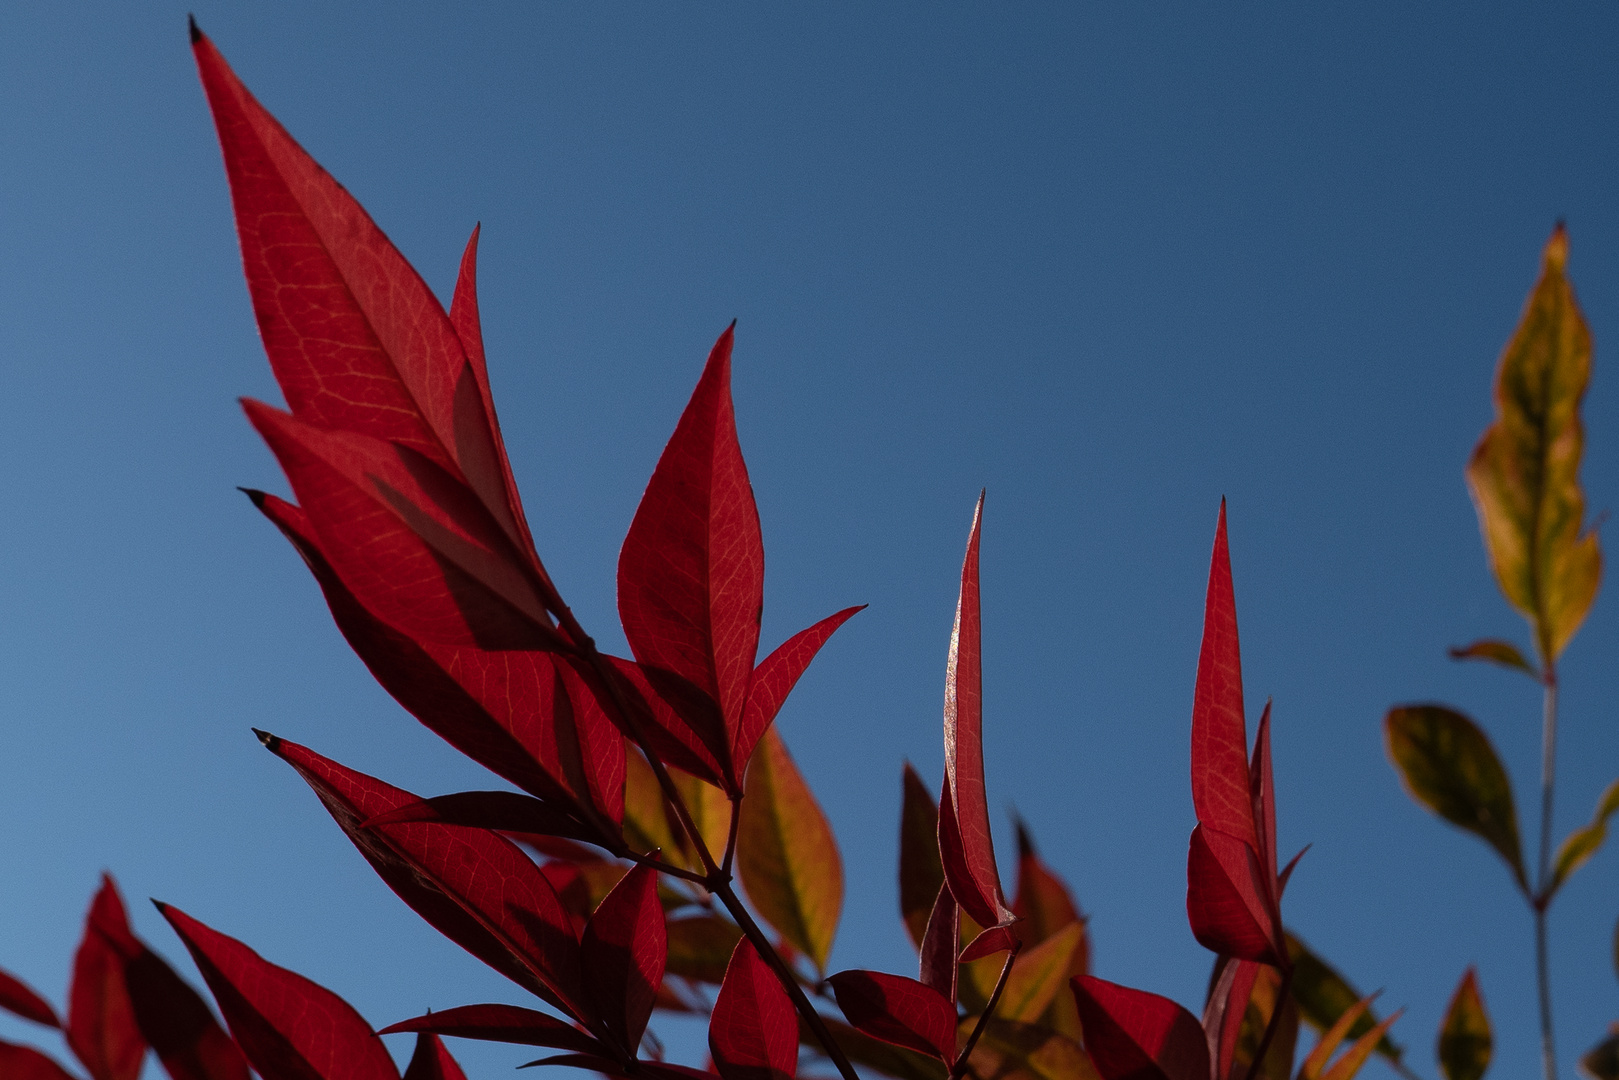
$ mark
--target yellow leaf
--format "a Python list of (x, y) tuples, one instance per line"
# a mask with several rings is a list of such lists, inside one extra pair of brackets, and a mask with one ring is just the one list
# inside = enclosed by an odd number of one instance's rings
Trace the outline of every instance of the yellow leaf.
[(737, 868), (747, 894), (758, 913), (792, 945), (811, 959), (824, 975), (843, 902), (843, 872), (841, 859), (830, 825), (773, 727), (761, 740), (749, 766), (739, 826)]
[(1592, 857), (1606, 839), (1608, 818), (1619, 808), (1619, 780), (1615, 780), (1603, 793), (1591, 823), (1576, 830), (1567, 836), (1556, 854), (1552, 881), (1548, 895), (1556, 892), (1566, 878)]
[(1506, 598), (1529, 620), (1542, 661), (1550, 666), (1578, 629), (1596, 595), (1602, 559), (1595, 533), (1583, 532), (1584, 496), (1577, 479), (1584, 443), (1579, 409), (1590, 375), (1591, 337), (1564, 271), (1568, 247), (1566, 232), (1560, 224), (1545, 248), (1542, 272), (1528, 299), (1519, 324), (1500, 359), (1495, 381), (1496, 420), (1484, 433), (1469, 462), (1466, 474), (1495, 576)]
[[(1006, 1019), (992, 1018), (986, 1025), (970, 1059), (971, 1074), (983, 1080), (1099, 1080), (1099, 1074), (1081, 1046), (1068, 1037), (1032, 1024), (1017, 1023)], [(960, 1025), (959, 1040), (964, 1043), (976, 1023), (976, 1018), (969, 1017)]]
[[(716, 864), (722, 860), (728, 842), (732, 809), (729, 799), (721, 789), (677, 769), (670, 769), (670, 774), (692, 820)], [(701, 861), (693, 852), (691, 856), (694, 870), (702, 871)]]
[[(1036, 946), (1023, 949), (1014, 963), (994, 1016), (1000, 1019), (1025, 1023), (1036, 1023), (1071, 978), (1075, 955), (1085, 942), (1085, 925), (1074, 921)], [(977, 994), (964, 995), (964, 1001), (986, 1002), (993, 990), (1005, 961), (1003, 954), (962, 964), (963, 981), (971, 981)]]
[(1445, 1080), (1481, 1080), (1491, 1060), (1493, 1041), (1491, 1027), (1478, 989), (1475, 971), (1470, 967), (1465, 973), (1454, 994), (1441, 1027), (1438, 1043), (1438, 1058)]

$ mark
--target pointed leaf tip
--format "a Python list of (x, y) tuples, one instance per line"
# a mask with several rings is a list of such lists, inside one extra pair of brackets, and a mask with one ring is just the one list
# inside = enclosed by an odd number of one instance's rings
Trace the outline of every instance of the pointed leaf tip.
[(194, 45), (198, 43), (204, 36), (200, 30), (196, 21), (194, 15), (188, 13), (188, 30), (190, 43)]
[(264, 747), (273, 753), (278, 753), (282, 741), (279, 737), (257, 728), (250, 728)]
[(1438, 1060), (1446, 1080), (1481, 1080), (1490, 1063), (1493, 1047), (1493, 1037), (1491, 1027), (1478, 986), (1475, 968), (1469, 966), (1456, 988), (1441, 1027), (1437, 1047)]

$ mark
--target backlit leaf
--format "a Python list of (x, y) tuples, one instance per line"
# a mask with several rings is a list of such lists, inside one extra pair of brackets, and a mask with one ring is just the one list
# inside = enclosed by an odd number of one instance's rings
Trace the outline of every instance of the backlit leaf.
[(1177, 1003), (1163, 997), (1085, 975), (1070, 980), (1085, 1035), (1085, 1047), (1102, 1080), (1203, 1080), (1211, 1075), (1208, 1043), (1199, 1021)]
[(667, 953), (665, 919), (657, 893), (657, 870), (645, 865), (636, 865), (609, 892), (589, 920), (580, 943), (580, 963), (586, 993), (594, 1004), (594, 1014), (632, 1056), (646, 1027), (664, 971)]
[(1457, 660), (1480, 660), (1523, 671), (1538, 680), (1541, 675), (1511, 642), (1492, 639), (1481, 639), (1463, 647), (1453, 647), (1448, 650), (1450, 657)]
[(902, 776), (902, 810), (899, 844), (899, 892), (901, 913), (912, 942), (920, 949), (944, 876), (940, 860), (937, 833), (937, 808), (923, 781), (907, 761)]
[(1619, 780), (1615, 780), (1604, 792), (1599, 801), (1591, 823), (1569, 834), (1557, 851), (1548, 895), (1556, 892), (1570, 875), (1592, 857), (1606, 839), (1609, 818), (1619, 807)]
[[(1276, 1010), (1281, 977), (1276, 968), (1258, 964), (1245, 1008), (1231, 1064), (1231, 1077), (1247, 1077), (1260, 1044)], [(1254, 1076), (1255, 1080), (1289, 1080), (1295, 1053), (1299, 1022), (1297, 1005), (1290, 998), (1280, 1003), (1284, 1013), (1276, 1026), (1262, 1066)]]
[(466, 1080), (465, 1074), (439, 1038), (432, 1033), (419, 1033), (412, 1058), (403, 1076), (403, 1080)]
[(1403, 1010), (1398, 1010), (1357, 1040), (1322, 1076), (1322, 1080), (1352, 1080), (1389, 1029), (1399, 1018)]
[(1385, 745), (1410, 795), (1447, 820), (1481, 837), (1505, 859), (1521, 890), (1529, 892), (1522, 864), (1520, 842), (1510, 781), (1487, 737), (1470, 719), (1455, 711), (1440, 705), (1415, 705), (1391, 709), (1385, 720)]
[(124, 977), (124, 958), (120, 945), (132, 939), (124, 907), (111, 878), (105, 875), (87, 916), (84, 933), (75, 955), (65, 1035), (69, 1045), (94, 1080), (137, 1080), (148, 1045), (140, 1032)]
[(159, 909), (184, 942), (218, 1002), (235, 1039), (253, 1068), (268, 1080), (399, 1080), (398, 1070), (383, 1045), (360, 1015), (339, 996), (302, 976), (268, 962), (242, 943), (212, 929), (169, 905), (158, 904)]
[(750, 766), (740, 820), (736, 866), (748, 897), (761, 916), (824, 973), (837, 927), (843, 899), (843, 872), (841, 858), (828, 821), (774, 728), (766, 730)]
[(1437, 1048), (1438, 1061), (1446, 1080), (1481, 1080), (1491, 1060), (1493, 1041), (1491, 1026), (1478, 987), (1476, 973), (1471, 966), (1463, 976), (1452, 998), (1441, 1026)]
[(1509, 601), (1530, 621), (1541, 658), (1550, 665), (1579, 628), (1595, 596), (1601, 573), (1601, 555), (1595, 532), (1583, 532), (1584, 496), (1577, 479), (1584, 444), (1580, 408), (1590, 375), (1591, 337), (1565, 272), (1569, 240), (1560, 224), (1545, 247), (1541, 273), (1526, 303), (1521, 320), (1500, 358), (1494, 389), (1496, 418), (1476, 446), (1466, 471), (1496, 580)]
[(746, 708), (732, 744), (732, 759), (738, 771), (745, 772), (760, 735), (774, 720), (786, 698), (821, 647), (840, 626), (866, 605), (843, 609), (790, 638), (759, 663), (753, 672)]
[(1367, 1017), (1374, 994), (1358, 1002), (1345, 1011), (1333, 1024), (1321, 1033), (1316, 1045), (1306, 1057), (1301, 1066), (1299, 1074), (1300, 1080), (1318, 1080), (1331, 1057), (1336, 1052), (1355, 1024)]
[(738, 941), (713, 1008), (709, 1028), (709, 1046), (717, 1071), (724, 1080), (789, 1080), (796, 1075), (798, 1052), (796, 1015), (790, 998), (774, 973), (746, 938)]
[[(1234, 1063), (1243, 1034), (1255, 983), (1263, 966), (1255, 962), (1222, 955), (1217, 958), (1202, 1020), (1209, 1042), (1213, 1080), (1228, 1080), (1236, 1075)], [(1251, 1061), (1251, 1047), (1248, 1056)]]
[[(1029, 1023), (1037, 1021), (1074, 974), (1073, 969), (1075, 955), (1084, 945), (1084, 927), (1075, 921), (1037, 945), (1022, 949), (1012, 967), (995, 1014), (1005, 1020)], [(980, 996), (987, 1001), (993, 990), (1004, 961), (1002, 955), (963, 964), (963, 973), (969, 973)]]
[[(1026, 824), (1018, 818), (1015, 823), (1019, 855), (1017, 887), (1011, 911), (1021, 920), (1013, 925), (1024, 946), (1036, 945), (1073, 923), (1083, 923), (1083, 918), (1066, 885), (1041, 859)], [(1084, 974), (1082, 970), (1071, 974)]]
[(933, 1054), (946, 1064), (952, 1064), (956, 1053), (956, 1009), (946, 998), (933, 989), (915, 980), (874, 971), (850, 970), (834, 974), (828, 979), (840, 1008), (850, 1023), (858, 1030), (876, 1039), (919, 1052)]
[(0, 1007), (18, 1016), (52, 1027), (60, 1027), (60, 1022), (54, 1010), (47, 1001), (20, 980), (0, 969)]

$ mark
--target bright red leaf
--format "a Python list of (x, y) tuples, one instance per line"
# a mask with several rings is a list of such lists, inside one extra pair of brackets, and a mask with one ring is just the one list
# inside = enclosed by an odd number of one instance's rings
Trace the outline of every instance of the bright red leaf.
[(587, 924), (581, 941), (580, 958), (585, 990), (606, 1030), (617, 1038), (628, 1055), (633, 1056), (648, 1021), (662, 979), (667, 958), (667, 933), (663, 909), (657, 893), (657, 872), (649, 866), (637, 865), (626, 874), (601, 902)]
[(1249, 1002), (1261, 965), (1251, 961), (1222, 956), (1218, 975), (1205, 1007), (1202, 1025), (1211, 1051), (1218, 1052), (1214, 1065), (1213, 1080), (1231, 1079), (1232, 1067)]
[(549, 1015), (521, 1007), (501, 1004), (478, 1004), (457, 1007), (400, 1022), (381, 1029), (378, 1034), (409, 1032), (427, 1032), (454, 1037), (505, 1043), (546, 1047), (599, 1055), (607, 1053), (606, 1048), (592, 1036), (576, 1027)]
[[(679, 675), (718, 704), (728, 733), (726, 756), (741, 727), (756, 656), (762, 603), (763, 551), (756, 505), (737, 438), (730, 386), (733, 329), (727, 329), (714, 345), (701, 378), (654, 471), (622, 547), (618, 567), (618, 606), (627, 639), (638, 662)], [(728, 790), (735, 790), (741, 765), (723, 761)]]
[(946, 775), (941, 803), (940, 844), (946, 878), (959, 906), (981, 926), (988, 927), (1010, 923), (1012, 916), (1004, 901), (993, 850), (985, 786), (982, 738), (981, 632), (979, 592), (979, 542), (984, 499), (982, 494), (975, 509), (963, 570), (947, 666), (944, 711), (944, 734)]
[(54, 1010), (47, 1001), (20, 980), (0, 969), (0, 1007), (26, 1019), (53, 1027), (60, 1027), (60, 1022)]
[(111, 878), (105, 875), (87, 916), (84, 933), (75, 956), (66, 1030), (68, 1044), (94, 1080), (135, 1080), (139, 1076), (147, 1045), (140, 1032), (124, 978), (124, 948), (132, 940), (124, 907)]
[(955, 1006), (936, 990), (916, 980), (874, 971), (850, 970), (834, 974), (828, 979), (840, 1008), (851, 1025), (865, 1034), (879, 1040), (937, 1057), (948, 1065), (953, 1064), (956, 1051), (957, 1012)]
[(361, 1016), (339, 996), (302, 976), (268, 962), (240, 941), (217, 932), (169, 905), (157, 906), (186, 945), (214, 995), (243, 1054), (265, 1080), (399, 1080), (398, 1071), (382, 1043)]
[(709, 1047), (716, 1068), (723, 1080), (791, 1080), (796, 1074), (798, 1055), (798, 1026), (793, 1006), (777, 977), (745, 937), (736, 943), (709, 1021)]
[(791, 637), (759, 663), (753, 673), (746, 706), (731, 746), (731, 758), (739, 774), (744, 774), (758, 740), (773, 721), (794, 686), (822, 646), (840, 626), (866, 605), (860, 605), (842, 610)]
[(1085, 1036), (1085, 1047), (1103, 1080), (1206, 1080), (1209, 1076), (1209, 1050), (1203, 1029), (1193, 1015), (1170, 999), (1087, 976), (1078, 976), (1070, 981)]
[(947, 885), (941, 884), (919, 948), (919, 981), (933, 989), (953, 1004), (957, 1001), (959, 972), (958, 959), (960, 928), (960, 910)]
[(403, 1074), (403, 1080), (466, 1080), (465, 1074), (436, 1034), (419, 1033), (411, 1061)]

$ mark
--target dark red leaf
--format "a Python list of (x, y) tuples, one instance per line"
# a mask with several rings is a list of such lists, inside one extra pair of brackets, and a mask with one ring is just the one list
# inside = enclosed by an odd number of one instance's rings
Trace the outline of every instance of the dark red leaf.
[(709, 1047), (716, 1069), (723, 1080), (791, 1080), (796, 1074), (798, 1055), (798, 1027), (794, 1008), (780, 981), (746, 938), (741, 939), (732, 953), (709, 1023)]
[(860, 605), (845, 609), (820, 621), (790, 638), (765, 658), (754, 670), (745, 709), (731, 746), (731, 758), (739, 774), (744, 774), (756, 744), (766, 728), (771, 724), (794, 686), (822, 646), (841, 625), (867, 605)]
[(1087, 976), (1079, 976), (1070, 980), (1085, 1035), (1085, 1047), (1103, 1080), (1206, 1080), (1209, 1076), (1209, 1051), (1204, 1031), (1193, 1015), (1170, 999)]
[(657, 871), (644, 864), (633, 867), (601, 902), (585, 928), (579, 953), (586, 992), (608, 1032), (617, 1037), (625, 1051), (632, 1057), (648, 1022), (667, 961), (667, 933), (663, 909), (657, 894)]
[[(609, 1076), (628, 1077), (632, 1075), (624, 1064), (597, 1056), (585, 1054), (564, 1054), (528, 1062), (517, 1067), (563, 1066), (598, 1072)], [(643, 1060), (635, 1063), (634, 1077), (652, 1080), (715, 1080), (714, 1074), (706, 1071), (665, 1062)]]
[[(757, 650), (763, 587), (763, 552), (757, 509), (736, 434), (729, 382), (733, 329), (727, 329), (716, 342), (699, 382), (656, 467), (622, 547), (618, 567), (618, 605), (626, 636), (638, 662), (675, 673), (718, 703), (727, 732), (736, 735), (741, 725)], [(739, 765), (725, 770), (733, 781)]]
[(501, 1004), (478, 1004), (453, 1008), (400, 1022), (381, 1029), (378, 1034), (409, 1032), (428, 1032), (454, 1037), (523, 1045), (541, 1046), (593, 1054), (604, 1054), (608, 1051), (598, 1040), (576, 1027), (549, 1015), (521, 1007)]
[(939, 850), (937, 808), (923, 781), (907, 761), (902, 776), (902, 813), (899, 843), (899, 892), (901, 913), (912, 941), (920, 949), (944, 879)]
[(865, 1034), (882, 1041), (935, 1056), (948, 1065), (953, 1064), (956, 1051), (957, 1014), (955, 1006), (935, 989), (915, 980), (874, 971), (850, 970), (835, 974), (828, 979), (840, 1008), (851, 1025)]
[(488, 831), (425, 823), (390, 825), (367, 830), (362, 823), (394, 809), (420, 801), (417, 796), (340, 765), (301, 746), (263, 734), (266, 746), (300, 773), (356, 847), (394, 892), (433, 926), (499, 972), (558, 1007), (582, 1016), (577, 942), (565, 911), (539, 869), (511, 842)]
[(426, 799), (399, 807), (365, 822), (364, 827), (411, 822), (436, 822), (508, 833), (526, 833), (592, 842), (595, 834), (564, 810), (532, 796), (499, 790), (460, 792)]
[(959, 916), (960, 910), (947, 886), (941, 883), (920, 945), (919, 980), (942, 995), (953, 1005), (958, 999), (958, 957), (960, 930)]
[(322, 428), (260, 402), (243, 400), (248, 417), (275, 454), (319, 540), (322, 551), (345, 586), (380, 620), (418, 641), (494, 649), (542, 649), (560, 646), (565, 640), (551, 622), (542, 584), (535, 581), (519, 551), (474, 493), (442, 466), (412, 448), (368, 435)]
[(975, 511), (961, 577), (961, 583), (947, 666), (944, 712), (945, 798), (941, 805), (952, 806), (950, 827), (955, 834), (950, 846), (963, 856), (958, 863), (944, 844), (946, 824), (941, 820), (941, 848), (946, 876), (958, 904), (984, 928), (1010, 922), (1011, 913), (1005, 906), (994, 855), (986, 797), (982, 742), (981, 631), (979, 591), (979, 544), (984, 499), (982, 493)]
[[(1011, 911), (1020, 919), (1013, 927), (1026, 948), (1037, 945), (1070, 924), (1085, 921), (1065, 884), (1041, 859), (1024, 822), (1016, 820), (1019, 855), (1017, 887)], [(1071, 974), (1088, 974), (1088, 941), (1082, 939)]]
[(1019, 940), (1013, 926), (999, 926), (986, 929), (977, 934), (974, 939), (961, 953), (959, 960), (964, 964), (1002, 952), (1009, 951), (1017, 946)]
[(1250, 798), (1253, 809), (1257, 841), (1256, 851), (1263, 874), (1273, 882), (1277, 875), (1275, 801), (1270, 738), (1271, 703), (1267, 701), (1260, 720), (1249, 768)]
[(243, 1054), (265, 1080), (400, 1080), (396, 1066), (373, 1030), (347, 1002), (309, 979), (268, 962), (244, 944), (214, 930), (174, 908), (160, 903), (158, 908), (184, 942), (213, 993)]
[(0, 1075), (9, 1080), (78, 1080), (49, 1057), (31, 1047), (0, 1041)]
[(14, 1014), (35, 1022), (53, 1027), (60, 1027), (60, 1022), (54, 1010), (47, 1001), (20, 980), (0, 969), (0, 1007)]
[(248, 1080), (248, 1067), (234, 1041), (222, 1029), (204, 1000), (158, 955), (141, 943), (137, 953), (125, 959), (124, 974), (139, 1030), (163, 1064), (172, 1080)]
[(83, 936), (75, 955), (65, 1036), (70, 1047), (94, 1080), (136, 1080), (140, 1073), (147, 1045), (139, 1030), (124, 978), (124, 951), (138, 948), (128, 927), (126, 912), (111, 878), (105, 875), (90, 908)]
[(981, 926), (998, 924), (997, 906), (979, 890), (974, 879), (952, 802), (950, 784), (947, 776), (941, 787), (941, 798), (937, 820), (939, 853), (946, 883), (957, 903), (965, 913)]
[[(417, 643), (372, 615), (342, 583), (326, 558), (302, 509), (274, 496), (248, 490), (256, 506), (277, 525), (302, 556), (321, 587), (339, 629), (384, 688), (425, 725), (467, 755), (528, 792), (552, 802), (584, 799), (586, 785), (569, 782), (585, 770), (578, 747), (582, 737), (558, 729), (555, 711), (557, 675), (552, 653), (492, 651)], [(622, 800), (605, 774), (600, 786), (606, 797), (600, 808), (611, 821)], [(616, 763), (622, 773), (623, 750), (609, 743), (594, 757), (608, 773)], [(575, 709), (575, 723), (594, 716)]]
[[(1226, 835), (1199, 825), (1192, 832), (1188, 858), (1188, 919), (1197, 941), (1217, 953), (1280, 966), (1270, 931), (1263, 891), (1262, 874), (1251, 848)], [(1235, 879), (1230, 872), (1232, 865), (1240, 868)]]
[(1210, 1048), (1219, 1051), (1212, 1080), (1229, 1080), (1246, 1012), (1261, 964), (1222, 956), (1217, 962), (1220, 967), (1205, 1008), (1202, 1025)]
[(676, 674), (612, 656), (606, 658), (620, 679), (620, 687), (654, 753), (667, 764), (675, 766), (734, 795), (742, 790), (731, 774), (727, 731), (717, 705), (707, 694)]
[(414, 1052), (402, 1080), (467, 1080), (464, 1073), (437, 1035), (423, 1032), (418, 1035)]

